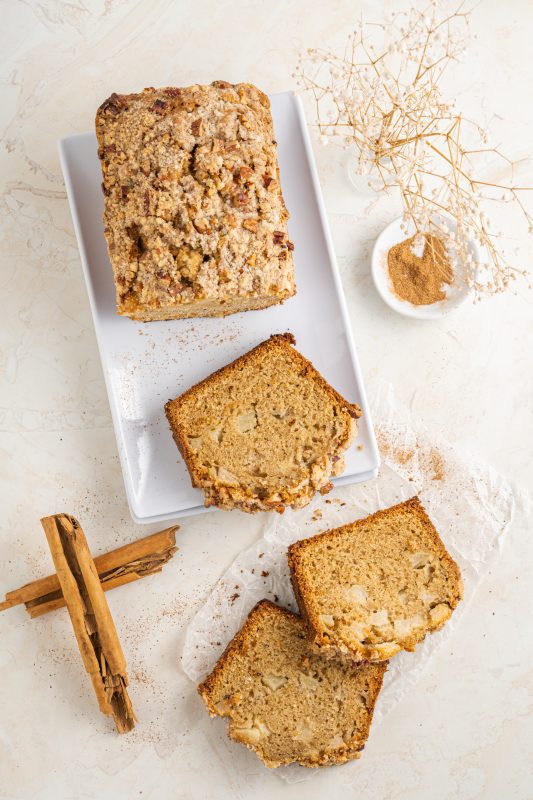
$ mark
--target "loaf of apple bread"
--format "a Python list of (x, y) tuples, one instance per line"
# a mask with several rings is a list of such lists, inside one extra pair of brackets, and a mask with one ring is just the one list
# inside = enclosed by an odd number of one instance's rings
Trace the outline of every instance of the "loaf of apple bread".
[(204, 316), (222, 316), (240, 311), (263, 308), (283, 301), (295, 293), (294, 267), (287, 227), (288, 216), (281, 190), (276, 147), (268, 97), (253, 85), (217, 81), (208, 86), (194, 85), (187, 88), (145, 89), (142, 93), (125, 95), (112, 94), (97, 110), (96, 130), (103, 176), (105, 233), (116, 286), (118, 313), (142, 321)]

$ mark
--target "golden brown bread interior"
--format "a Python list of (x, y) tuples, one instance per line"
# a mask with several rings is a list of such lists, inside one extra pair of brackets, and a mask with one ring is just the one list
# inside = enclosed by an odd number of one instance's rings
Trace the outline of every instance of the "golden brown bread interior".
[(199, 316), (218, 316), (277, 304), (295, 293), (292, 245), (288, 238), (287, 223), (288, 215), (281, 192), (276, 146), (268, 97), (253, 85), (216, 81), (208, 86), (195, 85), (185, 88), (146, 89), (141, 93), (125, 95), (112, 94), (96, 112), (96, 129), (103, 176), (105, 232), (114, 273), (119, 313), (143, 321)]
[(308, 622), (310, 639), (323, 655), (346, 655), (356, 660), (385, 660), (402, 649), (411, 651), (427, 634), (443, 626), (462, 597), (463, 585), (459, 568), (447, 552), (436, 530), (418, 498), (414, 498), (337, 529), (297, 542), (290, 546), (288, 556), (293, 586), (298, 600), (300, 611)]
[(309, 654), (305, 625), (302, 618), (263, 599), (252, 611), (242, 628), (229, 645), (212, 672), (198, 688), (211, 715), (226, 717), (229, 721), (228, 736), (252, 749), (270, 768), (296, 761), (307, 768), (339, 763), (359, 757), (367, 739), (375, 705), (387, 664), (369, 664), (358, 667), (348, 661), (336, 661)]
[(324, 493), (331, 488), (330, 478), (344, 470), (343, 453), (353, 441), (357, 430), (356, 419), (361, 413), (357, 405), (348, 403), (327, 383), (312, 365), (292, 346), (295, 342), (291, 334), (275, 335), (232, 363), (166, 404), (165, 410), (177, 445), (183, 455), (194, 485), (204, 490), (206, 506), (215, 505), (226, 509), (239, 508), (248, 512), (263, 510), (283, 511), (286, 506), (301, 507), (309, 502), (317, 490)]

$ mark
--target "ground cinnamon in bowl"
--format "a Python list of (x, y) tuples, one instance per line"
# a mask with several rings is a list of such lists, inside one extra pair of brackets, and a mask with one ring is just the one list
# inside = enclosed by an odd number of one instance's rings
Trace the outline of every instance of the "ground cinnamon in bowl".
[(393, 290), (397, 297), (414, 305), (428, 305), (446, 299), (445, 286), (451, 284), (454, 278), (453, 269), (443, 240), (436, 236), (429, 234), (424, 234), (424, 246), (422, 254), (418, 255), (414, 236), (401, 242), (390, 249), (388, 253), (388, 269)]

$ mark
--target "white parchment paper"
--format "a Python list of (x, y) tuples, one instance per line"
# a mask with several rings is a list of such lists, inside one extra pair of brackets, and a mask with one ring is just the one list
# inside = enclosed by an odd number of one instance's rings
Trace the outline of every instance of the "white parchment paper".
[[(489, 466), (458, 447), (415, 427), (408, 412), (395, 403), (391, 388), (383, 387), (377, 392), (372, 405), (382, 461), (379, 477), (368, 483), (338, 488), (324, 497), (319, 496), (305, 509), (272, 516), (266, 524), (263, 536), (251, 547), (239, 555), (214, 588), (207, 601), (190, 623), (183, 648), (182, 665), (187, 675), (196, 683), (207, 675), (256, 602), (266, 597), (296, 612), (297, 607), (290, 583), (286, 554), (287, 546), (293, 542), (354, 520), (418, 494), (452, 556), (459, 563), (465, 584), (465, 597), (443, 630), (427, 637), (414, 653), (400, 653), (391, 660), (375, 712), (373, 726), (379, 725), (388, 712), (407, 694), (413, 690), (433, 653), (445, 638), (452, 636), (490, 561), (498, 555), (506, 531), (512, 522), (516, 505), (514, 492), (509, 483)], [(280, 777), (290, 782), (308, 779), (315, 771), (292, 765), (276, 770)], [(239, 759), (238, 751), (246, 748), (233, 748), (231, 758)], [(254, 768), (245, 754), (247, 772)]]

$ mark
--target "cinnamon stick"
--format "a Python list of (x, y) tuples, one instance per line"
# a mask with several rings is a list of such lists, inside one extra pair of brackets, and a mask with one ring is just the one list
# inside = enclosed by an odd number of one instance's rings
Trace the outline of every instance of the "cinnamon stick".
[[(175, 535), (180, 526), (174, 526), (98, 556), (93, 560), (104, 591), (132, 582), (160, 571), (176, 551)], [(65, 602), (57, 575), (55, 574), (34, 581), (6, 594), (5, 601), (0, 603), (0, 612), (23, 603), (32, 619), (50, 611), (64, 606)]]
[(57, 574), (85, 667), (91, 678), (101, 712), (113, 716), (118, 733), (126, 733), (134, 727), (136, 719), (126, 687), (128, 683), (125, 660), (113, 620), (94, 563), (81, 527), (75, 518), (65, 514), (60, 514), (41, 519), (49, 545)]

